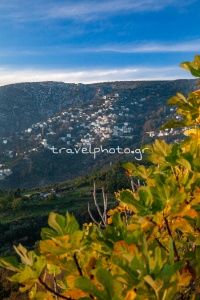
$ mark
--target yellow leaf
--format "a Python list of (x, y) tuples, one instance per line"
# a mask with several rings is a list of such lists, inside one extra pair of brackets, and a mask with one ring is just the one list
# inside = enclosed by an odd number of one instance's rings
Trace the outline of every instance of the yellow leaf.
[(142, 216), (138, 221), (141, 225), (141, 226), (144, 230), (147, 229), (149, 230), (150, 228), (155, 227), (155, 223), (154, 223), (150, 221), (146, 218), (142, 218)]
[(185, 267), (184, 269), (183, 267), (182, 274), (178, 273), (178, 281), (179, 286), (182, 286), (187, 287), (189, 285), (192, 278), (192, 276), (190, 272), (189, 272), (187, 267)]
[(193, 193), (192, 201), (190, 203), (191, 206), (196, 205), (198, 205), (200, 202), (200, 188), (197, 188)]
[(139, 226), (139, 223), (135, 224), (134, 223), (129, 225), (128, 224), (127, 229), (128, 231), (132, 231), (136, 230)]
[(121, 254), (121, 253), (123, 254), (124, 253), (128, 253), (132, 255), (134, 255), (136, 246), (134, 245), (129, 245), (123, 240), (119, 241), (114, 244), (114, 252)]
[(200, 130), (198, 127), (196, 128), (195, 128), (184, 131), (184, 135), (186, 136), (190, 136), (192, 140), (197, 140), (195, 141), (200, 142), (199, 138)]
[(179, 207), (178, 211), (175, 211), (177, 212), (171, 214), (172, 217), (179, 217), (188, 216), (192, 218), (198, 217), (198, 216), (197, 212), (193, 209), (191, 209), (191, 205), (185, 203), (181, 203)]
[(197, 210), (191, 209), (187, 211), (185, 215), (191, 217), (191, 218), (195, 218), (199, 216), (198, 215), (196, 211)]
[(120, 202), (120, 206), (119, 204), (116, 208), (112, 209), (110, 209), (107, 213), (108, 216), (110, 216), (114, 215), (115, 212), (121, 212), (125, 211), (125, 209), (126, 205), (122, 205)]
[(88, 293), (86, 293), (76, 288), (73, 288), (73, 290), (69, 291), (68, 290), (65, 294), (66, 297), (69, 297), (73, 299), (79, 299), (86, 296), (89, 296)]
[(180, 218), (176, 218), (172, 220), (171, 224), (169, 224), (171, 228), (172, 232), (173, 232), (177, 229), (183, 232), (194, 232), (194, 230), (191, 225), (187, 222), (188, 221), (184, 219), (179, 217)]
[(200, 96), (200, 90), (197, 90), (191, 93), (198, 97)]
[(107, 220), (108, 225), (112, 224), (112, 217), (109, 217)]
[(128, 294), (127, 292), (126, 296), (124, 300), (134, 300), (136, 297), (137, 296), (135, 292), (133, 291), (128, 291)]

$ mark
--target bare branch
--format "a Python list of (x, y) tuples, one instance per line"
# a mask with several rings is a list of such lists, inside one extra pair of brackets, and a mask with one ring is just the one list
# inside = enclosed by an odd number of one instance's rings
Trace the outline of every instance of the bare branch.
[[(54, 275), (53, 281), (54, 283), (54, 292), (57, 293), (57, 284), (55, 274)], [(56, 294), (55, 296), (56, 300), (58, 300), (58, 296)]]
[(99, 215), (104, 225), (105, 227), (106, 225), (106, 224), (102, 214), (100, 210), (99, 206), (97, 202), (96, 195), (96, 184), (94, 180), (94, 186), (93, 197), (95, 205), (97, 209)]
[(105, 193), (104, 187), (102, 187), (102, 193), (104, 206), (104, 210), (103, 217), (106, 225), (107, 223), (107, 195)]
[(138, 189), (141, 185), (140, 184), (140, 180), (138, 178)]
[(173, 247), (175, 258), (174, 256), (175, 261), (179, 261), (180, 260), (178, 252), (176, 246), (174, 239), (173, 239), (171, 231), (169, 225), (168, 221), (166, 217), (164, 217), (165, 222), (167, 230), (169, 235), (172, 239), (173, 243)]
[(128, 227), (128, 217), (126, 207), (125, 208), (125, 218), (126, 224)]
[(131, 185), (133, 193), (135, 193), (136, 189), (135, 189), (134, 185), (137, 185), (133, 182), (133, 178), (131, 177), (130, 176), (131, 180)]
[(62, 299), (72, 300), (76, 300), (75, 299), (67, 297), (64, 296), (56, 292), (52, 289), (44, 282), (43, 282), (41, 278), (39, 277), (38, 279), (40, 284), (42, 287), (56, 296), (57, 296)]
[(88, 212), (93, 222), (97, 225), (101, 225), (102, 227), (106, 227), (105, 226), (101, 224), (97, 221), (95, 219), (92, 214), (90, 210), (89, 201), (88, 202)]

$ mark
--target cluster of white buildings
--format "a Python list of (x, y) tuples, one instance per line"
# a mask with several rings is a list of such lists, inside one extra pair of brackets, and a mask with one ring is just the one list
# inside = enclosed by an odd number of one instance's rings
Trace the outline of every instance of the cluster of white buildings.
[(0, 169), (0, 180), (2, 180), (6, 178), (6, 176), (10, 176), (12, 174), (12, 170), (10, 169), (3, 168), (5, 169)]
[(159, 130), (159, 132), (153, 131), (152, 131), (147, 132), (145, 133), (149, 135), (149, 137), (160, 137), (173, 136), (182, 134), (182, 133), (189, 128), (185, 127), (183, 128), (172, 128), (163, 130)]
[[(40, 133), (35, 136), (34, 140), (38, 140), (46, 148), (51, 147), (48, 143), (48, 136), (53, 136), (57, 137), (58, 133), (52, 130), (54, 124), (60, 123), (65, 125), (66, 123), (65, 135), (59, 137), (63, 143), (70, 145), (73, 143), (79, 146), (84, 146), (92, 143), (95, 139), (101, 142), (112, 137), (125, 138), (132, 138), (131, 133), (134, 130), (128, 122), (119, 122), (119, 118), (129, 117), (130, 113), (130, 109), (124, 105), (118, 106), (119, 94), (115, 93), (114, 95), (106, 95), (102, 96), (102, 100), (99, 100), (99, 105), (90, 104), (83, 108), (81, 107), (70, 108), (66, 111), (61, 112), (61, 114), (47, 119), (47, 121), (34, 124), (29, 128), (25, 130), (25, 134), (34, 134), (35, 130), (39, 129), (44, 132), (45, 128), (45, 135)], [(133, 105), (139, 105), (138, 103), (134, 102)], [(141, 101), (145, 101), (144, 97)], [(72, 132), (76, 129), (76, 133)]]
[[(135, 107), (145, 106), (146, 98), (142, 98), (136, 101), (126, 103), (127, 97), (120, 98), (119, 92), (111, 95), (104, 95), (94, 103), (88, 104), (81, 104), (77, 107), (71, 107), (68, 109), (53, 117), (49, 117), (45, 122), (38, 122), (32, 125), (23, 132), (26, 134), (19, 137), (24, 140), (28, 139), (30, 143), (36, 141), (39, 143), (34, 143), (34, 147), (20, 154), (26, 156), (28, 153), (38, 151), (39, 147), (42, 144), (46, 148), (51, 148), (50, 143), (58, 141), (70, 146), (86, 146), (95, 142), (102, 142), (113, 138), (115, 139), (132, 139), (134, 136), (133, 131), (134, 131), (131, 119), (133, 115), (131, 111), (135, 111)], [(175, 135), (180, 133), (180, 130), (167, 129), (158, 132), (152, 131), (146, 133), (151, 137), (165, 137), (169, 135)], [(5, 146), (8, 142), (6, 137), (2, 141)], [(9, 152), (8, 156), (12, 157), (12, 151)], [(175, 110), (171, 108), (170, 111)]]

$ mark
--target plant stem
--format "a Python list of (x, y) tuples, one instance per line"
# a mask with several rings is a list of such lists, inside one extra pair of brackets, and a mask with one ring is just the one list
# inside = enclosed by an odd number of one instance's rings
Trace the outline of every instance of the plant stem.
[(163, 245), (162, 244), (157, 237), (156, 239), (155, 237), (156, 242), (157, 241), (161, 248), (162, 248), (167, 252), (169, 252), (169, 250)]
[(75, 263), (79, 272), (80, 276), (83, 276), (83, 274), (80, 266), (78, 262), (78, 260), (76, 256), (76, 251), (73, 256)]
[(175, 261), (179, 261), (180, 260), (178, 252), (176, 247), (175, 242), (172, 235), (171, 230), (170, 230), (168, 221), (166, 217), (164, 217), (165, 222), (169, 236), (172, 238), (173, 243), (174, 255), (175, 255), (174, 259)]
[(39, 277), (38, 279), (40, 284), (41, 284), (43, 288), (47, 289), (46, 290), (59, 297), (62, 299), (72, 300), (76, 300), (74, 299), (70, 297), (71, 298), (67, 297), (66, 297), (56, 292), (52, 289), (44, 282), (43, 282), (41, 278)]

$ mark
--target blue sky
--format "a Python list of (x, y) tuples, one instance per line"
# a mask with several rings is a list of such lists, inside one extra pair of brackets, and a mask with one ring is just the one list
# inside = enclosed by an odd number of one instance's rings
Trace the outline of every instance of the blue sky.
[(182, 61), (192, 61), (195, 54), (200, 54), (200, 28), (199, 24), (200, 16), (200, 0), (194, 0), (81, 0), (0, 0), (0, 85), (28, 81), (42, 81), (51, 80), (69, 82), (78, 82), (87, 83), (120, 80), (146, 80), (191, 78), (190, 74), (178, 67)]

